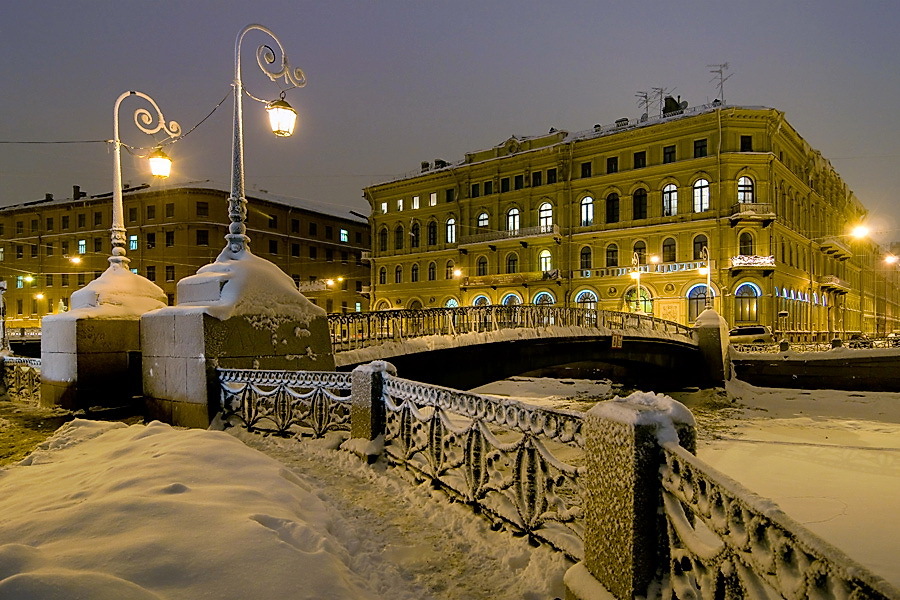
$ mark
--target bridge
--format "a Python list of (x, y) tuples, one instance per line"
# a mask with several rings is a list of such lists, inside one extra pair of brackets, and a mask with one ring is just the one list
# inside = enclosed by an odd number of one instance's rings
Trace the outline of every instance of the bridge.
[(429, 383), (467, 389), (502, 378), (564, 365), (602, 366), (604, 371), (626, 380), (639, 376), (641, 381), (673, 386), (702, 384), (705, 371), (693, 328), (647, 315), (591, 309), (532, 305), (496, 306), (396, 310), (328, 315), (336, 366), (343, 372), (376, 359), (390, 361), (406, 377)]

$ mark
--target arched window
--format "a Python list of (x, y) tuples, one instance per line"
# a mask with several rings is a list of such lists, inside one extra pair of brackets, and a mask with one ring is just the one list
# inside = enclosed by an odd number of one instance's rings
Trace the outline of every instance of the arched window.
[(395, 250), (399, 250), (403, 249), (404, 245), (404, 241), (405, 233), (404, 229), (402, 225), (398, 225), (395, 231)]
[(473, 306), (488, 306), (490, 303), (489, 299), (483, 295), (479, 295), (474, 298), (473, 302)]
[(417, 222), (411, 226), (411, 233), (410, 248), (419, 248), (420, 244), (420, 224)]
[(489, 216), (487, 212), (483, 212), (478, 215), (477, 220), (477, 228), (487, 228), (489, 225)]
[(379, 271), (379, 284), (386, 284), (386, 269), (385, 267), (381, 267)]
[(459, 306), (459, 301), (455, 298), (452, 297), (447, 299), (444, 306), (450, 308), (455, 308)]
[(746, 256), (750, 256), (754, 255), (754, 243), (753, 236), (748, 232), (742, 232), (739, 238), (739, 251), (740, 255)]
[(518, 257), (516, 253), (511, 253), (507, 256), (506, 263), (506, 273), (510, 274), (518, 272)]
[(402, 283), (403, 275), (403, 267), (399, 265), (395, 267), (395, 283)]
[(666, 238), (662, 244), (662, 262), (668, 263), (669, 262), (676, 262), (676, 242), (674, 238)]
[(588, 246), (586, 246), (581, 249), (580, 254), (580, 269), (585, 270), (592, 268), (592, 249)]
[(619, 264), (619, 255), (618, 248), (617, 244), (609, 244), (606, 249), (606, 267), (617, 267)]
[(637, 255), (637, 261), (639, 265), (646, 264), (646, 242), (638, 240), (634, 243), (633, 248), (633, 253)]
[(589, 196), (586, 197), (581, 200), (581, 226), (589, 226), (593, 225), (594, 211), (593, 198)]
[(432, 281), (436, 280), (436, 263), (430, 262), (427, 269), (428, 272), (427, 275), (429, 281)]
[(430, 246), (437, 244), (437, 223), (434, 221), (430, 221), (427, 226), (427, 244)]
[(737, 197), (739, 203), (754, 203), (754, 182), (750, 177), (742, 176), (738, 180), (738, 190)]
[(693, 212), (703, 212), (709, 210), (710, 206), (710, 190), (709, 181), (705, 179), (698, 179), (693, 185)]
[(410, 310), (419, 310), (423, 308), (422, 302), (420, 300), (416, 299), (411, 301), (410, 301), (406, 307)]
[(612, 193), (606, 197), (606, 223), (619, 223), (620, 211), (619, 207), (620, 203), (618, 194)]
[(738, 287), (734, 294), (735, 318), (735, 322), (756, 322), (758, 313), (758, 301), (761, 293), (758, 287), (750, 283), (744, 283)]
[(673, 184), (667, 184), (662, 191), (662, 216), (674, 216), (678, 213), (677, 202), (677, 187)]
[(705, 284), (697, 284), (690, 289), (687, 294), (688, 304), (688, 318), (689, 322), (694, 322), (705, 309), (707, 296), (707, 289)]
[(708, 246), (708, 241), (706, 236), (701, 234), (696, 236), (693, 240), (693, 260), (702, 260), (702, 249)]
[(391, 309), (390, 308), (390, 304), (389, 302), (385, 300), (380, 300), (374, 309), (378, 311), (385, 310)]
[(590, 309), (596, 309), (597, 305), (597, 297), (595, 293), (589, 290), (583, 290), (576, 295), (576, 303), (579, 308)]
[(486, 276), (488, 269), (488, 259), (484, 256), (478, 257), (476, 265), (477, 265), (476, 274), (479, 276)]
[(445, 269), (445, 278), (449, 280), (454, 277), (454, 270), (455, 265), (453, 261), (449, 260), (446, 264)]
[(387, 252), (388, 248), (388, 232), (387, 228), (382, 228), (379, 232), (379, 250), (382, 252)]
[(647, 194), (646, 190), (640, 188), (635, 190), (632, 196), (632, 218), (635, 220), (647, 218)]
[(549, 292), (543, 291), (535, 295), (533, 302), (536, 305), (551, 305), (555, 303), (555, 298)]
[(540, 205), (538, 213), (539, 219), (539, 225), (543, 234), (552, 230), (553, 218), (553, 211), (551, 203), (544, 203)]
[(520, 226), (520, 213), (518, 208), (512, 207), (507, 213), (507, 230), (511, 232), (515, 232), (519, 230)]
[(501, 299), (501, 304), (507, 306), (513, 306), (522, 304), (522, 298), (515, 293), (510, 293), (505, 296)]
[(635, 285), (627, 291), (625, 295), (626, 306), (630, 312), (638, 312), (646, 314), (652, 314), (653, 310), (653, 301), (649, 294), (647, 288), (642, 285), (639, 290)]
[(411, 282), (418, 282), (419, 280), (419, 265), (415, 262), (411, 267), (411, 276), (410, 278)]
[(447, 220), (446, 225), (446, 243), (450, 244), (456, 242), (456, 224), (455, 219), (451, 217)]
[(544, 249), (539, 254), (539, 270), (546, 272), (552, 270), (552, 262), (551, 251)]

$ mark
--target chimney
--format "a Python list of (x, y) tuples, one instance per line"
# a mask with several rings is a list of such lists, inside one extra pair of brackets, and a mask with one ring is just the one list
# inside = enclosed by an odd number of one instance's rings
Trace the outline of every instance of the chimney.
[(53, 200), (53, 194), (51, 193), (45, 193), (45, 199), (46, 201)]
[(73, 185), (73, 200), (77, 200), (86, 196), (86, 192), (82, 192), (79, 185)]

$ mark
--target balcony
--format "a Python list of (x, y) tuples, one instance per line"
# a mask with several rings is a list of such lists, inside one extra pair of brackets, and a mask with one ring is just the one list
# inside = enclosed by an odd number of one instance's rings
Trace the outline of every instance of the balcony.
[(730, 270), (733, 274), (742, 271), (755, 271), (760, 272), (764, 275), (775, 270), (775, 256), (744, 255), (732, 256)]
[(323, 291), (327, 289), (326, 281), (322, 280), (318, 280), (314, 281), (302, 281), (297, 284), (298, 291), (303, 292), (312, 292)]
[(834, 275), (823, 275), (818, 278), (818, 283), (823, 291), (831, 291), (838, 294), (847, 294), (851, 289), (850, 283)]
[(839, 260), (846, 260), (853, 256), (852, 250), (842, 241), (836, 237), (829, 237), (820, 242), (820, 249), (822, 252)]
[(732, 213), (729, 219), (732, 227), (743, 222), (761, 222), (763, 226), (766, 226), (776, 219), (776, 215), (772, 209), (772, 205), (767, 203), (737, 203), (732, 206)]
[(541, 236), (549, 236), (560, 237), (559, 226), (556, 224), (539, 226), (500, 231), (488, 231), (460, 237), (459, 245), (462, 246), (483, 243), (500, 240), (505, 240), (520, 239)]
[(505, 286), (526, 285), (530, 283), (544, 282), (549, 283), (555, 281), (561, 285), (559, 269), (548, 271), (526, 272), (478, 276), (472, 276), (463, 278), (462, 287), (489, 287), (494, 288)]

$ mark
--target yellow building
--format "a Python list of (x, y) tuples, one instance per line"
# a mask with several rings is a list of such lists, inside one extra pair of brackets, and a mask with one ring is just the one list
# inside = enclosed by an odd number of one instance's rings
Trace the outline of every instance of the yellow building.
[(364, 189), (373, 213), (372, 307), (376, 309), (489, 304), (542, 303), (644, 312), (683, 323), (691, 323), (706, 304), (706, 276), (700, 272), (709, 253), (714, 307), (733, 325), (764, 324), (802, 339), (810, 330), (825, 335), (855, 331), (889, 331), (896, 327), (896, 271), (880, 267), (878, 245), (847, 236), (852, 226), (865, 221), (867, 212), (825, 158), (805, 142), (777, 109), (757, 107), (734, 107), (717, 104), (678, 110), (655, 118), (619, 121), (574, 133), (552, 129), (544, 136), (510, 138), (492, 148), (467, 154), (462, 162), (423, 162), (418, 173)]
[[(0, 280), (6, 281), (5, 305), (8, 328), (39, 327), (41, 317), (68, 305), (70, 294), (101, 274), (109, 266), (112, 193), (88, 196), (75, 185), (72, 199), (51, 198), (0, 208)], [(248, 195), (247, 231), (254, 253), (275, 263), (296, 281), (303, 294), (330, 312), (368, 311), (368, 300), (362, 293), (370, 278), (368, 264), (361, 258), (371, 245), (367, 220), (336, 209), (327, 209), (292, 199), (255, 191)], [(158, 187), (141, 186), (125, 189), (123, 203), (130, 268), (159, 285), (174, 305), (177, 281), (216, 259), (224, 246), (228, 220), (227, 193), (206, 181), (182, 185)]]

